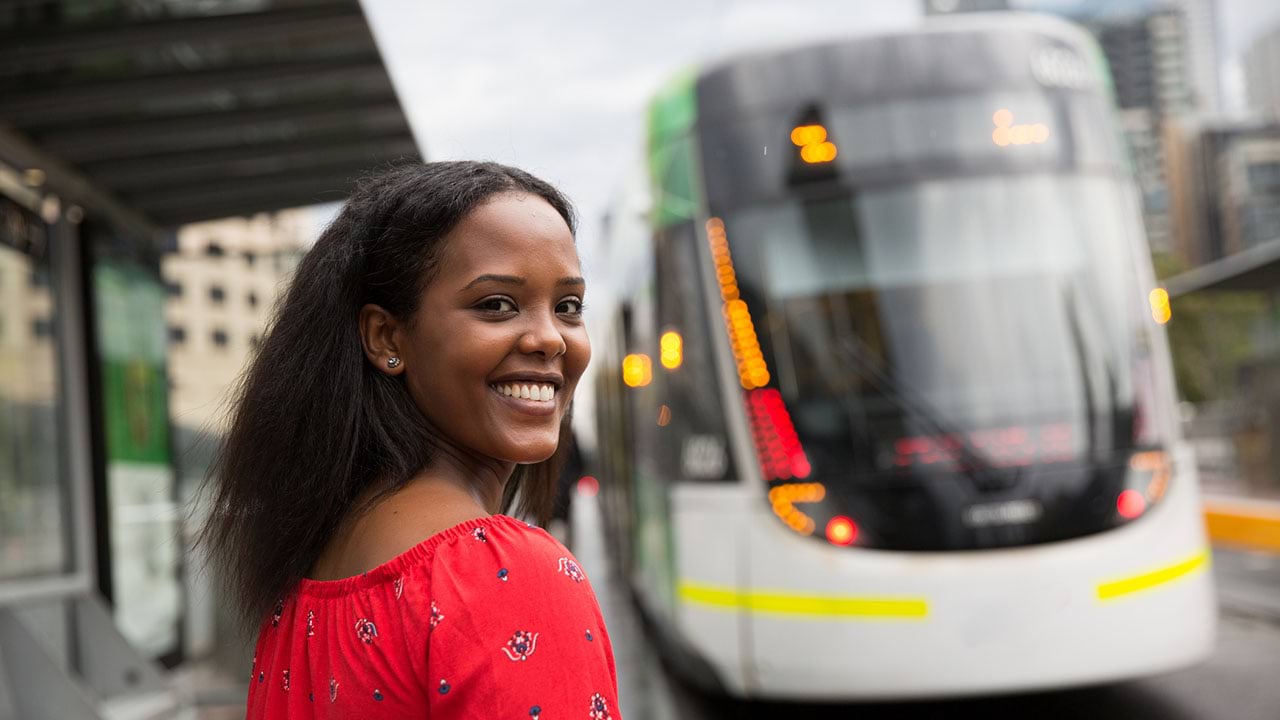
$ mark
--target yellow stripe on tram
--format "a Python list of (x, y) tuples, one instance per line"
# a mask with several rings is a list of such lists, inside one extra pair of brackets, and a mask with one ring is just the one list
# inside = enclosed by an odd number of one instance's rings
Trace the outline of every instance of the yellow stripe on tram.
[(1210, 561), (1210, 550), (1205, 548), (1193, 556), (1177, 563), (1137, 575), (1102, 583), (1097, 586), (1097, 596), (1099, 600), (1109, 600), (1156, 587), (1190, 574), (1207, 566)]
[(722, 609), (745, 610), (759, 613), (832, 618), (925, 619), (929, 612), (928, 602), (922, 599), (853, 597), (843, 596), (807, 595), (758, 591), (740, 591), (735, 589), (683, 582), (678, 587), (678, 595), (684, 602)]

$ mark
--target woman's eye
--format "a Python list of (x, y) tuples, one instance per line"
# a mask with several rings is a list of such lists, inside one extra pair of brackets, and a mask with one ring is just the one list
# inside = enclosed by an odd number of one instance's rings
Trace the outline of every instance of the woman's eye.
[(583, 309), (583, 304), (581, 300), (575, 298), (571, 298), (560, 301), (556, 308), (557, 314), (566, 314), (576, 316), (581, 314)]
[(493, 297), (481, 301), (477, 306), (478, 309), (490, 312), (499, 313), (513, 312), (517, 309), (515, 304), (511, 299), (503, 297)]

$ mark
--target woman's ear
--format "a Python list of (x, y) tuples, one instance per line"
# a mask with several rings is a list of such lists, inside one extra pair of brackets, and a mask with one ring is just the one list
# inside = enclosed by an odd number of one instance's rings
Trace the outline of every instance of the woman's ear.
[(398, 324), (394, 316), (383, 308), (375, 304), (366, 304), (361, 309), (359, 315), (359, 329), (364, 352), (369, 361), (384, 374), (395, 376), (404, 371), (405, 363), (397, 343), (398, 335)]

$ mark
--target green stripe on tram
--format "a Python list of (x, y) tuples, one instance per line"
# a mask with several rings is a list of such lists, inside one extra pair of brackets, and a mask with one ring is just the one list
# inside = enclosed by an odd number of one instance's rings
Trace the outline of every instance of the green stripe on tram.
[(697, 117), (696, 84), (697, 72), (689, 69), (677, 76), (659, 91), (650, 104), (648, 122), (647, 155), (650, 184), (653, 201), (651, 222), (655, 230), (695, 218), (699, 202), (695, 172), (693, 132)]

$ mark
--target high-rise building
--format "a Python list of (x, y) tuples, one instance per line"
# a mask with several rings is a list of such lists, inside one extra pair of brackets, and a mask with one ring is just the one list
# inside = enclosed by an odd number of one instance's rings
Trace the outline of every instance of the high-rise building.
[(1194, 106), (1199, 113), (1208, 116), (1216, 116), (1221, 112), (1222, 103), (1218, 56), (1218, 27), (1217, 0), (1177, 0), (1182, 10), (1186, 29), (1185, 33), (1190, 67), (1190, 80), (1194, 95)]
[(162, 259), (162, 273), (167, 289), (166, 320), (168, 324), (171, 416), (176, 425), (217, 435), (225, 428), (226, 393), (259, 343), (275, 303), (305, 249), (312, 230), (310, 210), (302, 209), (186, 225), (178, 231), (175, 251)]
[(1191, 87), (1191, 75), (1188, 61), (1189, 49), (1183, 13), (1175, 8), (1163, 8), (1137, 17), (1090, 22), (1085, 26), (1090, 28), (1098, 39), (1108, 60), (1115, 84), (1118, 105), (1123, 109), (1146, 108), (1157, 116), (1185, 114), (1193, 109), (1195, 97)]
[(1200, 265), (1280, 241), (1280, 124), (1272, 123), (1221, 124), (1199, 127), (1193, 124), (1181, 129), (1180, 137), (1171, 138), (1170, 146), (1178, 149), (1171, 156), (1172, 166), (1180, 169), (1174, 189), (1175, 208), (1179, 221), (1179, 251), (1194, 265)]
[(1183, 117), (1196, 112), (1196, 102), (1189, 59), (1191, 55), (1184, 12), (1167, 5), (1134, 17), (1111, 17), (1089, 20), (1087, 25), (1099, 40), (1111, 68), (1123, 127), (1133, 156), (1136, 176), (1143, 197), (1144, 221), (1152, 250), (1158, 252), (1173, 252), (1173, 223), (1169, 210), (1169, 181), (1167, 169), (1167, 150), (1163, 141), (1162, 126), (1171, 118)]
[(1273, 118), (1280, 118), (1280, 26), (1277, 26), (1251, 44), (1244, 54), (1244, 66), (1247, 100), (1250, 111), (1264, 117)]
[(924, 0), (924, 10), (926, 14), (931, 15), (946, 14), (962, 12), (977, 12), (1010, 10), (1010, 4), (1008, 0)]

